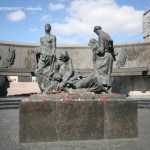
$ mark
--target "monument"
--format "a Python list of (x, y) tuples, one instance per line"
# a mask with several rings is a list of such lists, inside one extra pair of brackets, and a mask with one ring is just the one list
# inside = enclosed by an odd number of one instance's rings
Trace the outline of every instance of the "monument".
[(30, 96), (29, 101), (20, 103), (20, 114), (19, 122), (20, 126), (19, 133), (19, 138), (20, 142), (56, 141), (59, 140), (63, 141), (68, 140), (86, 140), (114, 138), (132, 138), (138, 136), (137, 123), (137, 101), (126, 100), (126, 96), (115, 93), (114, 95), (111, 91), (112, 81), (111, 77), (113, 61), (116, 61), (115, 56), (117, 55), (114, 51), (113, 42), (109, 35), (103, 31), (100, 26), (95, 26), (94, 31), (98, 36), (98, 40), (94, 39), (90, 39), (88, 44), (91, 48), (93, 55), (93, 65), (94, 71), (85, 76), (82, 75), (74, 70), (72, 60), (67, 51), (62, 51), (60, 57), (56, 59), (56, 37), (50, 33), (51, 29), (51, 25), (47, 24), (45, 26), (45, 31), (46, 35), (40, 39), (41, 44), (39, 48), (35, 49), (35, 52), (37, 60), (37, 68), (35, 72), (39, 86), (41, 90), (40, 94)]
[(39, 48), (34, 50), (36, 51), (35, 52), (37, 60), (37, 68), (35, 72), (36, 78), (37, 76), (37, 81), (41, 90), (41, 93), (51, 94), (55, 91), (59, 91), (60, 90), (65, 91), (69, 88), (78, 89), (83, 89), (83, 88), (90, 92), (99, 93), (105, 92), (107, 94), (111, 94), (112, 79), (111, 76), (113, 63), (113, 59), (115, 62), (115, 55), (113, 46), (113, 42), (109, 35), (103, 31), (102, 31), (100, 26), (96, 26), (94, 27), (94, 31), (98, 36), (98, 40), (94, 39), (89, 40), (89, 45), (92, 49), (93, 55), (93, 62), (94, 72), (90, 73), (87, 77), (83, 77), (80, 73), (75, 72), (73, 68), (73, 64), (71, 59), (67, 51), (62, 52), (60, 57), (58, 60), (56, 57), (56, 38), (54, 35), (50, 34), (51, 28), (50, 24), (46, 24), (45, 27), (45, 31), (46, 35), (42, 37), (41, 36), (40, 42), (41, 44)]

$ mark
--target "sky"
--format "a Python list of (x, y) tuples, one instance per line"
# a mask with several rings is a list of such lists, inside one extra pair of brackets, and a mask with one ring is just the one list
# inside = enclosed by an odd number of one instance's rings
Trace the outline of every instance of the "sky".
[(150, 9), (150, 0), (0, 0), (0, 40), (5, 41), (19, 42), (30, 43), (40, 43), (40, 37), (44, 35), (44, 25), (48, 23), (51, 24), (52, 28), (51, 34), (55, 35), (57, 39), (57, 44), (69, 44), (73, 45), (80, 44), (86, 45), (91, 38), (96, 38), (97, 40), (97, 35), (93, 31), (94, 26), (100, 25), (104, 31), (108, 33), (112, 38), (115, 43), (134, 42), (138, 42), (143, 40), (142, 33), (142, 19), (143, 13)]

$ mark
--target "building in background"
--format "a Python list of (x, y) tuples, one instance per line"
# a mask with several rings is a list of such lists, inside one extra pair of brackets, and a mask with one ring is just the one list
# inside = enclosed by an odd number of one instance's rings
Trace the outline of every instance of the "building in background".
[(144, 41), (149, 40), (150, 40), (150, 10), (146, 11), (143, 15), (143, 37)]

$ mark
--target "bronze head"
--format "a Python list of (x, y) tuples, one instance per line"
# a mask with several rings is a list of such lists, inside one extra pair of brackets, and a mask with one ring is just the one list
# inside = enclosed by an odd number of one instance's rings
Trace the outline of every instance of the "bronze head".
[(51, 25), (50, 24), (46, 24), (45, 27), (45, 32), (50, 32), (51, 29)]

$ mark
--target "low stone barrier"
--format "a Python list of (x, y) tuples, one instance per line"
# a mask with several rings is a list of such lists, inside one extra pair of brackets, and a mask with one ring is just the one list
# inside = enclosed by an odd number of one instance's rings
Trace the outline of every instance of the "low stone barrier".
[(90, 100), (82, 101), (55, 101), (57, 100), (51, 101), (44, 100), (42, 101), (37, 101), (21, 102), (20, 106), (19, 127), (19, 140), (21, 143), (32, 142), (37, 142), (60, 141), (83, 140), (111, 139), (120, 138), (134, 138), (138, 136), (137, 117), (137, 101), (133, 100), (123, 100), (101, 101), (96, 100), (88, 101)]

